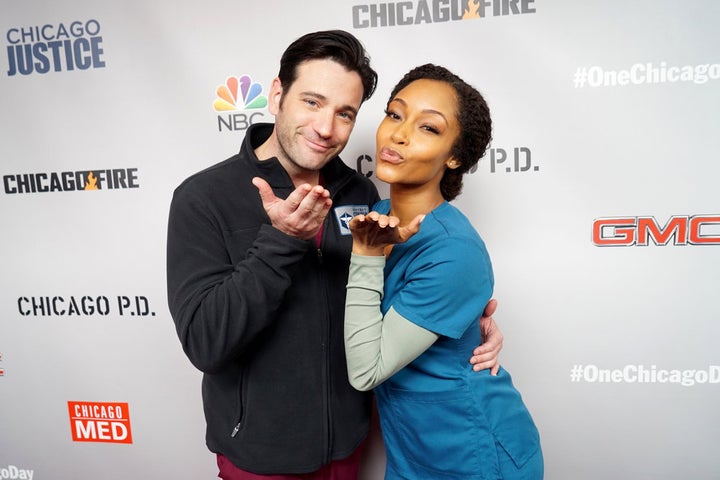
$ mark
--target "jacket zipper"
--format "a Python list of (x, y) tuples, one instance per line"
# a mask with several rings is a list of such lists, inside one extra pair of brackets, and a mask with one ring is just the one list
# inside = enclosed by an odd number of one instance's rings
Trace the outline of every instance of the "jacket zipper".
[[(326, 427), (327, 431), (326, 438), (326, 449), (324, 457), (324, 463), (327, 463), (331, 457), (332, 443), (332, 415), (331, 408), (332, 404), (331, 399), (331, 379), (330, 370), (331, 366), (329, 360), (331, 347), (330, 312), (326, 306), (324, 310), (325, 322), (325, 336), (322, 340), (324, 353), (324, 370), (326, 390), (325, 393), (326, 413)], [(322, 248), (325, 242), (326, 236), (329, 235), (328, 230), (329, 226), (333, 226), (327, 216), (325, 221), (319, 247), (316, 248), (318, 262), (322, 269), (324, 262)], [(328, 305), (327, 285), (322, 271), (320, 271), (320, 282), (325, 302), (323, 304)]]
[(231, 439), (235, 437), (241, 427), (244, 413), (244, 407), (242, 395), (243, 387), (245, 376), (245, 369), (244, 366), (241, 370), (238, 385), (237, 397), (238, 401), (239, 411), (238, 416), (238, 420), (232, 431), (230, 435)]

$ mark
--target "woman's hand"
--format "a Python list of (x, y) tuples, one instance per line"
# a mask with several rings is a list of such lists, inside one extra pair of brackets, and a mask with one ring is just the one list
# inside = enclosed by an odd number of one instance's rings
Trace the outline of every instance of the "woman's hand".
[(378, 256), (383, 255), (385, 247), (406, 241), (419, 231), (424, 215), (417, 215), (407, 226), (400, 226), (398, 217), (379, 214), (378, 212), (373, 211), (365, 215), (359, 215), (353, 218), (349, 224), (353, 239), (353, 247), (352, 252), (359, 255)]

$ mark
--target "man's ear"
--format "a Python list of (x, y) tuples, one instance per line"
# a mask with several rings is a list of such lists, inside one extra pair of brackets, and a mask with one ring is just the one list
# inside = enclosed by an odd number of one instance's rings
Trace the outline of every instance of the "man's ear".
[(268, 96), (268, 112), (275, 116), (279, 112), (281, 99), (283, 94), (283, 88), (279, 77), (275, 77), (272, 82)]

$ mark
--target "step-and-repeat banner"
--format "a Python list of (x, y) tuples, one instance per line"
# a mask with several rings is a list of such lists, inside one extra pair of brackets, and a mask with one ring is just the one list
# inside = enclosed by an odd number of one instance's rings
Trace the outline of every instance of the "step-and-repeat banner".
[[(340, 27), (362, 39), (380, 76), (376, 95), (364, 105), (343, 160), (373, 179), (374, 134), (392, 85), (411, 67), (429, 62), (445, 65), (476, 86), (487, 98), (495, 121), (492, 148), (465, 182), (464, 194), (456, 201), (487, 241), (496, 272), (497, 320), (506, 337), (501, 362), (511, 372), (541, 431), (548, 479), (720, 479), (720, 300), (720, 134), (720, 7), (713, 1), (424, 0), (373, 2), (361, 0), (287, 1), (7, 1), (0, 2), (0, 221), (0, 479), (212, 479), (218, 471), (205, 445), (199, 374), (182, 353), (165, 300), (165, 245), (168, 208), (173, 189), (187, 176), (235, 153), (249, 124), (272, 120), (264, 101), (284, 49), (292, 40), (310, 31)], [(382, 478), (384, 455), (375, 430), (362, 478)]]

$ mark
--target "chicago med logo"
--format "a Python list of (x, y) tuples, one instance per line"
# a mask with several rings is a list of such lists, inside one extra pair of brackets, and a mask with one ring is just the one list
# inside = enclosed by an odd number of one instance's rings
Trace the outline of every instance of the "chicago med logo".
[[(216, 97), (213, 103), (213, 107), (216, 112), (221, 112), (217, 118), (219, 131), (228, 130), (232, 131), (245, 130), (256, 121), (256, 117), (263, 117), (264, 113), (259, 109), (264, 109), (268, 103), (267, 97), (261, 93), (263, 88), (261, 84), (252, 81), (251, 77), (246, 74), (239, 77), (229, 76), (224, 83), (218, 86), (216, 90)], [(230, 113), (223, 115), (226, 111)]]
[(536, 13), (534, 5), (535, 0), (416, 0), (354, 5), (352, 9), (352, 20), (354, 29), (438, 23), (444, 22), (523, 14)]
[(720, 213), (711, 215), (673, 216), (662, 227), (653, 216), (643, 217), (614, 217), (596, 219), (593, 223), (592, 238), (593, 244), (597, 246), (648, 246), (651, 240), (656, 246), (665, 246), (671, 243), (676, 246), (695, 245), (720, 245)]
[(67, 401), (73, 442), (98, 442), (132, 444), (132, 436), (128, 403), (108, 402), (94, 402)]
[(45, 74), (51, 71), (56, 72), (102, 68), (106, 66), (103, 54), (101, 31), (100, 23), (96, 20), (92, 19), (84, 21), (74, 21), (68, 24), (61, 23), (30, 26), (14, 27), (7, 30), (5, 37), (7, 44), (8, 76), (23, 75), (29, 75), (34, 73)]
[(31, 173), (3, 175), (3, 181), (4, 193), (11, 194), (43, 193), (53, 192), (86, 191), (139, 188), (137, 168), (117, 168), (114, 169)]

